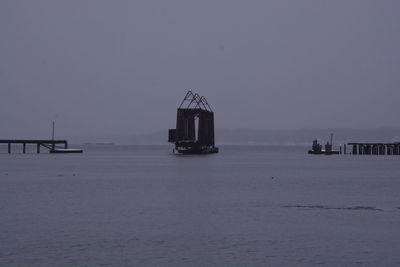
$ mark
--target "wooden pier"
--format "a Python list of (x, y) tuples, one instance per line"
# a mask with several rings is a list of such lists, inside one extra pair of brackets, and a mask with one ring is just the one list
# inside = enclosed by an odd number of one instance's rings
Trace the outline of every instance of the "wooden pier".
[(46, 148), (50, 151), (51, 150), (55, 150), (53, 149), (62, 147), (60, 148), (68, 149), (68, 142), (65, 140), (35, 140), (15, 139), (0, 139), (0, 144), (7, 144), (8, 152), (10, 154), (12, 149), (11, 149), (13, 144), (21, 144), (22, 146), (22, 153), (26, 154), (26, 148), (27, 144), (31, 144), (36, 145), (36, 149), (37, 153), (40, 153), (40, 148), (42, 147)]
[(400, 155), (400, 142), (395, 142), (397, 143), (348, 143), (349, 146), (352, 146), (351, 154), (356, 155)]

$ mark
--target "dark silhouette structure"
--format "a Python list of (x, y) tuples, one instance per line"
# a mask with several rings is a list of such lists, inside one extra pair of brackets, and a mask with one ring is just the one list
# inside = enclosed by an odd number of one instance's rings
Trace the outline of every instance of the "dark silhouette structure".
[(400, 145), (399, 141), (394, 143), (348, 143), (348, 145), (352, 146), (352, 153), (350, 154), (357, 155), (400, 155)]
[(48, 149), (50, 154), (51, 153), (81, 153), (84, 151), (81, 149), (74, 149), (68, 148), (68, 144), (67, 140), (55, 140), (54, 137), (55, 122), (53, 120), (52, 127), (52, 138), (51, 140), (45, 139), (39, 139), (35, 140), (31, 139), (2, 139), (0, 140), (0, 144), (7, 144), (8, 146), (8, 153), (11, 154), (11, 145), (14, 144), (22, 144), (22, 148), (24, 149), (22, 151), (25, 155), (26, 151), (26, 148), (27, 144), (32, 144), (36, 145), (37, 149), (36, 150), (39, 155), (40, 151), (40, 148), (43, 147)]
[(177, 110), (177, 120), (175, 129), (169, 129), (169, 135), (168, 142), (175, 144), (175, 151), (184, 154), (199, 154), (218, 153), (218, 149), (215, 145), (214, 126), (214, 114), (207, 101), (204, 97), (190, 91), (188, 91)]
[(342, 152), (340, 151), (336, 151), (332, 149), (333, 139), (333, 134), (331, 134), (330, 142), (327, 142), (325, 145), (325, 149), (322, 149), (322, 145), (317, 142), (319, 141), (315, 140), (313, 142), (312, 149), (308, 151), (308, 154), (313, 154), (322, 155), (320, 154), (327, 155), (339, 154)]
[(37, 153), (40, 153), (40, 147), (44, 147), (50, 150), (49, 151), (57, 149), (57, 145), (62, 145), (64, 149), (68, 149), (68, 142), (65, 140), (53, 140), (55, 139), (49, 140), (35, 140), (15, 139), (2, 139), (1, 141), (0, 139), (0, 144), (7, 144), (8, 146), (8, 153), (11, 153), (11, 145), (14, 144), (22, 144), (23, 149), (23, 153), (26, 153), (26, 145), (29, 144), (33, 144), (37, 146)]

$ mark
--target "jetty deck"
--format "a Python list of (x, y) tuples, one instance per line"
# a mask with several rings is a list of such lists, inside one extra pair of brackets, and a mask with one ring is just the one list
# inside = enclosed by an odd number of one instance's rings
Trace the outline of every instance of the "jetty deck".
[(22, 153), (26, 153), (26, 147), (28, 144), (32, 145), (36, 145), (36, 152), (40, 154), (40, 148), (43, 147), (50, 150), (53, 149), (58, 148), (62, 148), (66, 149), (68, 148), (68, 144), (67, 140), (55, 140), (49, 139), (51, 140), (41, 139), (0, 139), (0, 144), (7, 144), (7, 148), (8, 153), (11, 153), (12, 149), (11, 149), (13, 144), (21, 144), (22, 146)]
[(390, 143), (358, 143), (360, 142), (354, 143), (348, 143), (348, 145), (353, 147), (352, 148), (352, 154), (355, 155), (400, 155), (400, 142)]

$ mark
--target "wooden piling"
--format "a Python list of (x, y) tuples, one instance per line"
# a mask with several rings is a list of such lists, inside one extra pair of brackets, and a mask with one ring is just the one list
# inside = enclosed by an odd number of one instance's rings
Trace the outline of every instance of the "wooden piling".
[(346, 145), (351, 145), (353, 150), (352, 154), (367, 155), (400, 155), (400, 142), (396, 142), (394, 143), (349, 143)]
[(379, 147), (379, 155), (385, 155), (386, 153), (386, 146), (382, 144), (380, 144)]
[(393, 155), (393, 147), (391, 145), (387, 145), (386, 150), (387, 155)]
[(377, 155), (378, 155), (378, 146), (376, 145), (372, 145), (372, 152), (371, 150), (372, 153), (370, 154)]

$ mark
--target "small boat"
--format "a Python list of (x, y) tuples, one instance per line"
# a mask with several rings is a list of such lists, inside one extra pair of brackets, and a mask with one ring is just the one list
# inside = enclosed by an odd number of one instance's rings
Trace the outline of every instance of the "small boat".
[(52, 153), (83, 153), (83, 150), (81, 149), (64, 148), (63, 148), (53, 148), (55, 149), (50, 149), (49, 152)]
[[(68, 146), (66, 143), (65, 148), (57, 148), (53, 143), (53, 145), (52, 147), (48, 146), (45, 146), (49, 148), (49, 153), (56, 153), (60, 154), (73, 153), (83, 153), (83, 150), (81, 149), (77, 149), (67, 148)], [(55, 123), (53, 120), (52, 127), (52, 140), (54, 141)]]

